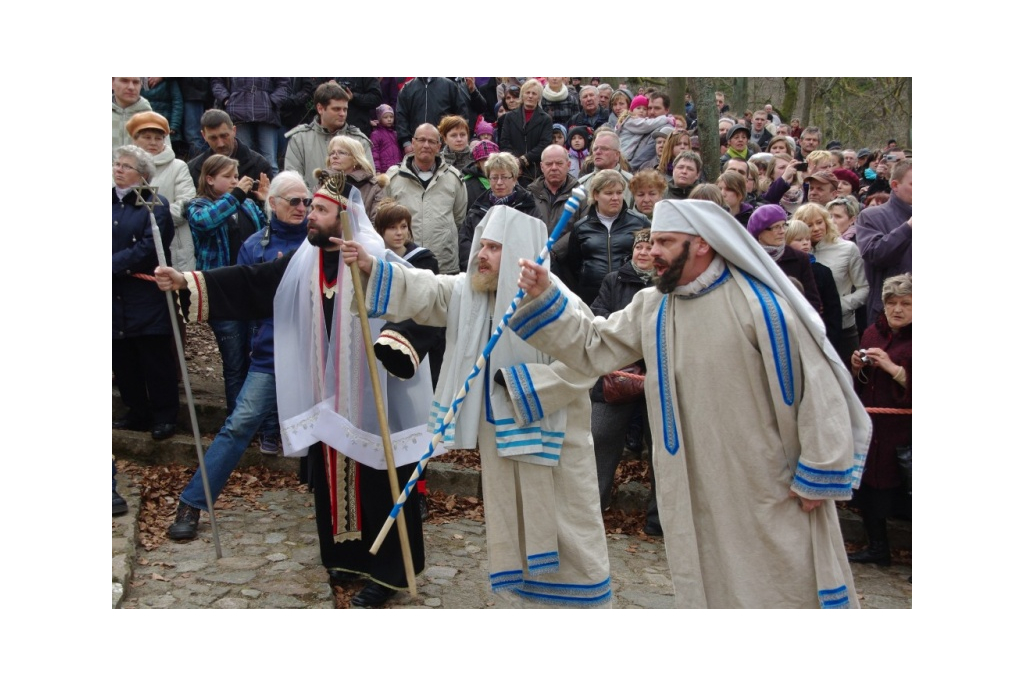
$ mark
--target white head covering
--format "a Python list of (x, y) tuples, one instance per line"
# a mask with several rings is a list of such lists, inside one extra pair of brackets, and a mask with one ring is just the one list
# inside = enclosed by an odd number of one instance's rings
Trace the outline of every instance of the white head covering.
[[(855, 455), (866, 456), (871, 433), (870, 420), (854, 390), (848, 369), (826, 338), (824, 323), (819, 315), (778, 266), (742, 225), (721, 207), (713, 202), (702, 200), (663, 200), (655, 205), (652, 222), (652, 235), (661, 232), (673, 232), (699, 236), (705, 240), (717, 254), (733, 265), (762, 282), (778, 296), (784, 298), (809, 331), (830, 362), (834, 373), (844, 393), (853, 431)], [(859, 486), (863, 463), (854, 466), (854, 488)]]

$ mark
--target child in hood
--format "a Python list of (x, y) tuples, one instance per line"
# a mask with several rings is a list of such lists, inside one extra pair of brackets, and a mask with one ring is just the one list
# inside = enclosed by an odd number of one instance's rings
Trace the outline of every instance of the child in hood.
[(392, 166), (400, 164), (403, 158), (402, 152), (398, 145), (396, 132), (394, 128), (395, 115), (391, 105), (382, 104), (376, 108), (376, 120), (371, 122), (374, 127), (370, 137), (373, 160), (375, 168), (378, 173), (384, 173)]
[(580, 125), (581, 126), (575, 126), (568, 131), (569, 146), (568, 153), (570, 164), (570, 173), (574, 178), (578, 178), (584, 162), (589, 155), (589, 146), (592, 140), (592, 131), (589, 127)]

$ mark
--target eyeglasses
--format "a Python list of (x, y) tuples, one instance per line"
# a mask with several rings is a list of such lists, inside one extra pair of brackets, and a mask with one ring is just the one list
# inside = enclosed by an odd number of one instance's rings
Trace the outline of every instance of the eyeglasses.
[(123, 170), (138, 171), (137, 168), (130, 165), (119, 162), (113, 162), (113, 168), (119, 170)]
[(513, 180), (513, 177), (506, 175), (502, 175), (500, 176), (490, 176), (489, 179), (492, 183), (497, 182), (507, 183)]
[(351, 156), (351, 153), (345, 150), (334, 150), (329, 153), (329, 157), (340, 156)]
[(301, 204), (308, 208), (311, 204), (312, 200), (311, 198), (299, 197), (287, 198), (279, 197), (283, 200), (290, 206), (294, 208)]
[(440, 140), (420, 137), (416, 137), (412, 139), (419, 143), (424, 145), (439, 146), (440, 144)]

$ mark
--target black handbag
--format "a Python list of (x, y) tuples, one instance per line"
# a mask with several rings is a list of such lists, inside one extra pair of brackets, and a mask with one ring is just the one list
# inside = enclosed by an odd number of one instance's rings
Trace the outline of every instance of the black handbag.
[(896, 448), (896, 458), (903, 483), (906, 489), (907, 494), (911, 496), (912, 474), (912, 468), (911, 445), (901, 446)]

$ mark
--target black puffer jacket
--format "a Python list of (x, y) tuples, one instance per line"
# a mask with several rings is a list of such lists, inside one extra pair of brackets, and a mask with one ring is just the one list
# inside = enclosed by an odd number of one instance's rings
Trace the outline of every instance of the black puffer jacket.
[(587, 303), (593, 302), (598, 293), (605, 276), (617, 270), (623, 263), (631, 258), (632, 253), (634, 232), (650, 226), (649, 220), (641, 214), (624, 206), (608, 231), (597, 215), (596, 205), (591, 205), (584, 217), (574, 225), (569, 237), (566, 256), (561, 266), (570, 277), (570, 287)]
[[(467, 272), (469, 254), (471, 253), (473, 235), (477, 226), (486, 214), (496, 203), (492, 202), (490, 191), (484, 191), (468, 211), (465, 219), (460, 229), (460, 272)], [(507, 202), (503, 203), (527, 215), (543, 220), (534, 198), (531, 193), (521, 186), (516, 185)]]

